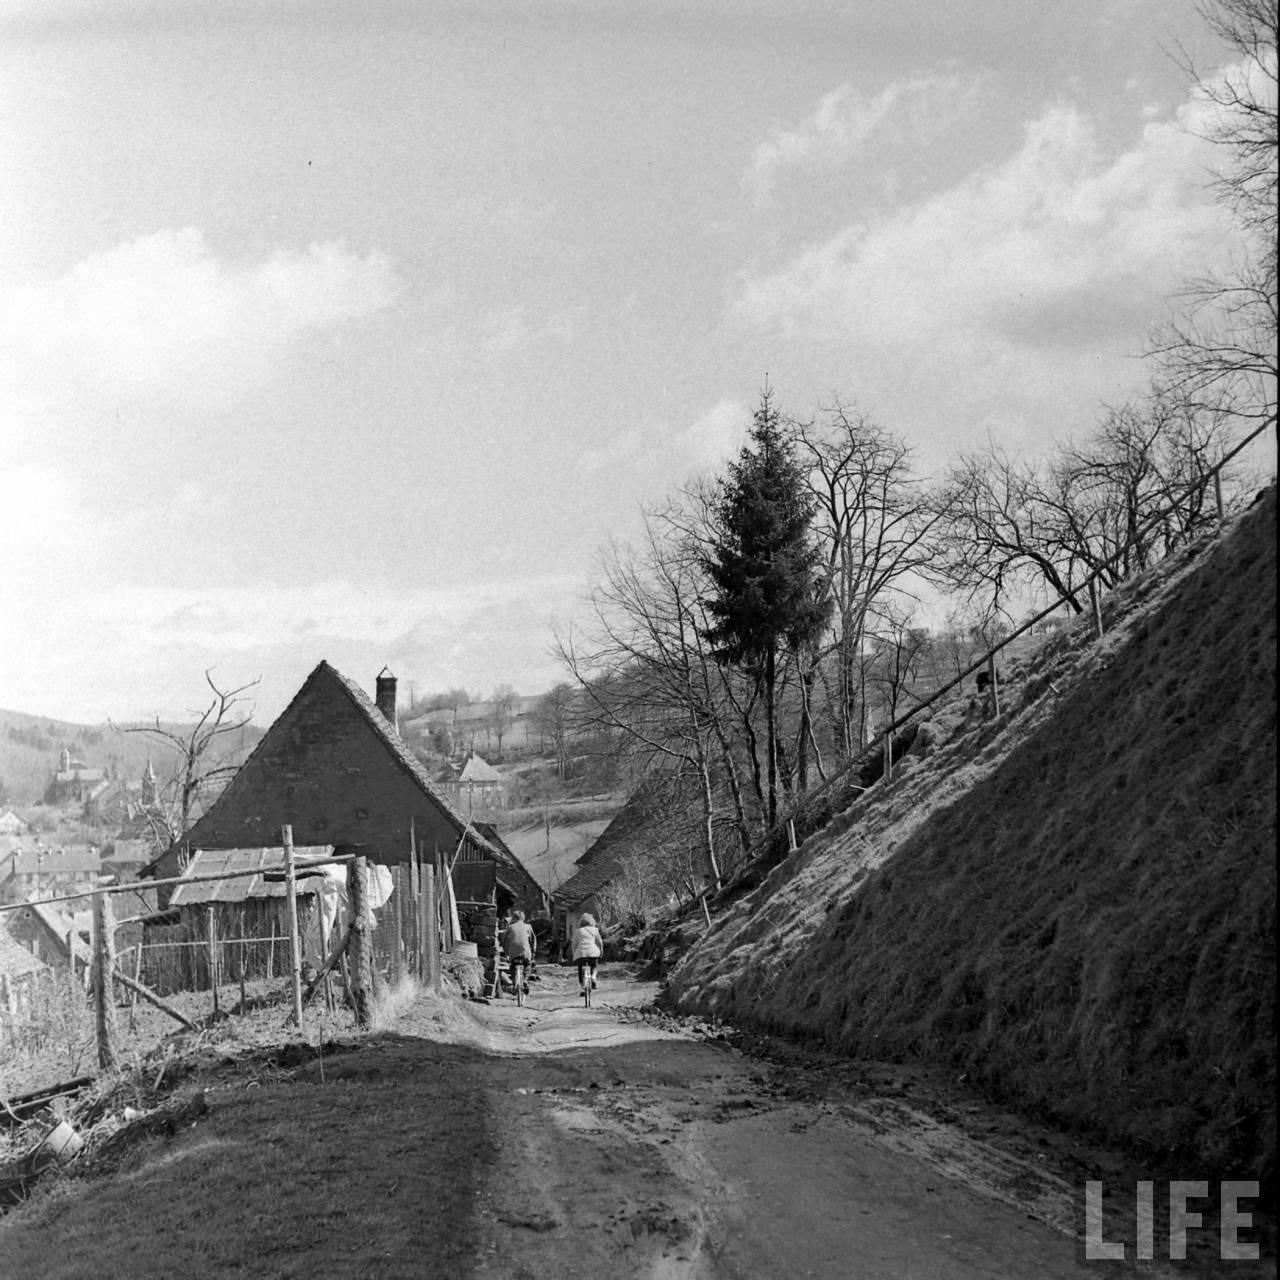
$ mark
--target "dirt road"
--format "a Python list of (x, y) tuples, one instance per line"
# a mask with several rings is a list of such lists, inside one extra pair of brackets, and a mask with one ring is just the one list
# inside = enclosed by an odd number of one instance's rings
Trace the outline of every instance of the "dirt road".
[[(507, 999), (479, 1008), (474, 1023), (453, 1026), (451, 1034), (485, 1051), (488, 1106), (499, 1140), (497, 1167), (482, 1189), (478, 1209), (480, 1262), (475, 1274), (483, 1279), (587, 1276), (764, 1280), (793, 1277), (893, 1279), (897, 1277), (1064, 1277), (1084, 1275), (1072, 1237), (1050, 1223), (1069, 1224), (1073, 1190), (1035, 1166), (973, 1140), (890, 1096), (875, 1097), (823, 1083), (820, 1097), (811, 1074), (763, 1064), (713, 1037), (671, 1033), (638, 1014), (655, 989), (607, 972), (593, 1010), (582, 1009), (571, 970), (546, 969), (525, 1009)], [(418, 1010), (399, 1025), (409, 1033)]]

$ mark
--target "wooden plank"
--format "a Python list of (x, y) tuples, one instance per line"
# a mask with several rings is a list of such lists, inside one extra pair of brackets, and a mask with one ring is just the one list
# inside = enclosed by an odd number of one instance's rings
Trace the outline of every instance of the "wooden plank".
[(113, 912), (106, 893), (96, 892), (93, 899), (94, 988), (96, 1016), (96, 1028), (99, 1066), (105, 1071), (114, 1071), (117, 1061), (116, 1052), (117, 1030), (116, 1025), (114, 991), (110, 978), (115, 969)]
[(371, 1025), (373, 1006), (373, 962), (368, 883), (368, 864), (366, 858), (359, 856), (348, 867), (348, 897), (352, 918), (348, 936), (349, 990), (357, 1024), (361, 1029)]
[(433, 867), (424, 865), (422, 869), (423, 885), (422, 900), (423, 938), (426, 966), (426, 979), (431, 990), (437, 994), (441, 992), (441, 977), (439, 923), (436, 902), (436, 887)]
[(218, 978), (217, 924), (216, 907), (210, 903), (206, 909), (207, 935), (207, 960), (212, 1001), (212, 1009), (215, 1016), (219, 1013)]
[(293, 1020), (295, 1026), (302, 1028), (301, 950), (297, 906), (297, 891), (292, 832), (291, 825), (284, 825), (281, 830), (286, 874), (291, 965), (291, 985), (293, 1005)]

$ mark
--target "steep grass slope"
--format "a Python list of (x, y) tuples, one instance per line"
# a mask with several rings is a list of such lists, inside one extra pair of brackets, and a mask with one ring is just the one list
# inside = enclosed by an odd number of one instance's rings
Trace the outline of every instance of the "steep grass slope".
[(1106, 638), (1094, 641), (1083, 624), (1036, 655), (1005, 689), (1008, 704), (997, 721), (955, 702), (931, 724), (932, 753), (820, 831), (724, 915), (673, 971), (668, 988), (678, 1007), (821, 1040), (844, 1053), (878, 1057), (917, 1057), (954, 1064), (1005, 1099), (1114, 1140), (1197, 1162), (1201, 1171), (1275, 1173), (1275, 488), (1220, 537), (1160, 566), (1113, 599)]

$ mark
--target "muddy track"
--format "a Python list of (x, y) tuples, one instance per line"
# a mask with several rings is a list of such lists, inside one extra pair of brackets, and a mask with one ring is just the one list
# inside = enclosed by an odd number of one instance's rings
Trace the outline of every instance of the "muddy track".
[(850, 1090), (788, 1064), (772, 1065), (735, 1050), (714, 1032), (668, 1029), (639, 1010), (653, 988), (609, 974), (593, 1011), (579, 1008), (568, 972), (548, 970), (523, 1010), (509, 1000), (474, 1007), (449, 1033), (486, 1051), (485, 1078), (498, 1153), (477, 1204), (481, 1235), (478, 1277), (591, 1276), (763, 1280), (784, 1276), (855, 1276), (1084, 1276), (1072, 1238), (1074, 1188), (1033, 1153), (1022, 1155), (965, 1134), (961, 1126), (886, 1091)]

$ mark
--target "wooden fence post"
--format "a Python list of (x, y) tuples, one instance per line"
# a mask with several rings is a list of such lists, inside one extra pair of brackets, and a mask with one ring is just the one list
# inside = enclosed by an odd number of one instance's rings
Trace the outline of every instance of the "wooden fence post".
[(988, 667), (993, 716), (998, 717), (1000, 713), (1000, 704), (998, 676), (995, 655), (991, 654), (988, 658)]
[(392, 968), (393, 981), (400, 983), (405, 978), (404, 933), (402, 918), (402, 909), (408, 895), (407, 888), (408, 875), (402, 875), (402, 868), (398, 864), (392, 868), (394, 886), (391, 900), (393, 961)]
[(350, 970), (350, 992), (357, 1024), (360, 1028), (367, 1028), (371, 1024), (372, 1010), (373, 971), (368, 900), (368, 865), (365, 857), (356, 857), (348, 866), (348, 887), (349, 907), (352, 914), (349, 952)]
[(286, 824), (280, 828), (285, 862), (290, 946), (291, 978), (293, 1009), (292, 1017), (295, 1027), (302, 1028), (301, 953), (298, 919), (293, 841), (291, 825)]
[(422, 883), (422, 900), (423, 942), (426, 969), (425, 974), (430, 989), (438, 995), (441, 990), (441, 972), (439, 926), (434, 868), (424, 864), (421, 869)]
[(417, 851), (416, 847), (410, 849), (409, 878), (411, 937), (417, 941), (411, 968), (413, 976), (421, 982), (425, 977), (425, 947), (422, 930), (421, 894), (422, 890)]
[(206, 910), (207, 934), (207, 958), (209, 974), (210, 988), (212, 995), (212, 1009), (215, 1016), (219, 1013), (218, 972), (218, 951), (216, 907), (211, 903)]
[(113, 913), (108, 895), (98, 891), (93, 898), (94, 989), (98, 1056), (99, 1066), (107, 1072), (116, 1068), (116, 1025), (114, 991), (112, 976), (115, 965)]

